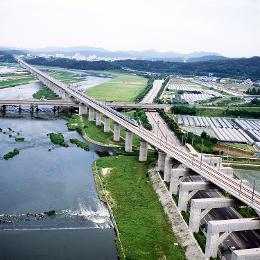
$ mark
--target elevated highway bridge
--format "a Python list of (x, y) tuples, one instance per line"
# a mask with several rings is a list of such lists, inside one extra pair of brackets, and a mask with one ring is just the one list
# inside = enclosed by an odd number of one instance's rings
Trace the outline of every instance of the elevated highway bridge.
[[(147, 158), (147, 150), (148, 144), (156, 148), (159, 152), (158, 167), (164, 167), (164, 179), (169, 182), (171, 177), (170, 169), (174, 170), (170, 161), (174, 159), (178, 161), (188, 169), (197, 174), (205, 178), (207, 182), (195, 184), (197, 190), (212, 187), (208, 183), (212, 184), (227, 192), (237, 199), (241, 201), (258, 212), (260, 212), (260, 193), (256, 191), (247, 184), (243, 183), (239, 180), (227, 174), (219, 168), (215, 167), (198, 157), (167, 141), (167, 139), (160, 138), (152, 132), (147, 130), (132, 120), (112, 109), (106, 104), (99, 102), (94, 99), (87, 96), (54, 79), (47, 74), (28, 64), (18, 57), (17, 59), (20, 65), (27, 69), (48, 87), (65, 100), (79, 105), (79, 111), (81, 114), (88, 113), (88, 117), (90, 121), (94, 121), (94, 116), (96, 113), (96, 124), (100, 126), (100, 116), (103, 115), (104, 119), (104, 131), (106, 132), (110, 126), (110, 120), (114, 121), (114, 140), (120, 140), (120, 127), (126, 128), (125, 151), (132, 151), (132, 137), (134, 133), (141, 139), (140, 148), (139, 160), (144, 162)], [(214, 229), (210, 226), (207, 237), (206, 251), (206, 259), (216, 256), (216, 246), (222, 240), (216, 236), (218, 229)], [(194, 188), (192, 185), (181, 185), (182, 193), (182, 202), (181, 206), (185, 209), (187, 201), (183, 199), (185, 196), (190, 197)], [(245, 229), (260, 229), (260, 221), (247, 219), (245, 223)], [(243, 225), (243, 221), (240, 221), (236, 227), (235, 224), (229, 232), (235, 231)], [(229, 223), (215, 223), (224, 226), (228, 228)], [(216, 239), (211, 240), (215, 235)], [(227, 231), (224, 235), (228, 235)], [(246, 223), (252, 223), (250, 225)]]
[(19, 63), (55, 92), (71, 102), (77, 103), (89, 107), (90, 110), (98, 112), (111, 119), (118, 124), (123, 127), (128, 131), (138, 136), (143, 140), (169, 156), (177, 160), (222, 189), (228, 192), (238, 199), (242, 201), (260, 213), (260, 192), (254, 191), (249, 185), (240, 185), (240, 181), (229, 176), (197, 158), (165, 140), (160, 139), (154, 134), (139, 125), (134, 124), (134, 123), (110, 109), (107, 105), (101, 103), (81, 93), (74, 90), (65, 84), (51, 77), (47, 74), (28, 64), (19, 58), (17, 58)]

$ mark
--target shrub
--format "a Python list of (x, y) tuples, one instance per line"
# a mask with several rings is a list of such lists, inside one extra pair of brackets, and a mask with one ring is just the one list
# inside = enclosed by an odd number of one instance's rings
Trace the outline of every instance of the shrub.
[(14, 150), (4, 155), (4, 159), (7, 160), (8, 160), (19, 154), (19, 150), (16, 148), (14, 149), (12, 149)]
[(144, 128), (149, 129), (147, 130), (152, 130), (152, 125), (150, 124), (148, 119), (143, 109), (137, 109), (134, 113), (134, 117), (137, 121), (139, 119), (141, 122)]
[(76, 145), (76, 146), (81, 148), (85, 150), (86, 151), (90, 150), (89, 149), (89, 148), (88, 144), (79, 140), (75, 138), (74, 138), (70, 139), (70, 141), (71, 143)]
[(16, 137), (15, 140), (17, 142), (24, 142), (25, 140), (25, 138), (21, 137)]
[(63, 135), (60, 133), (50, 133), (46, 135), (49, 136), (50, 139), (52, 143), (60, 145), (66, 147), (68, 147), (68, 145), (65, 141)]

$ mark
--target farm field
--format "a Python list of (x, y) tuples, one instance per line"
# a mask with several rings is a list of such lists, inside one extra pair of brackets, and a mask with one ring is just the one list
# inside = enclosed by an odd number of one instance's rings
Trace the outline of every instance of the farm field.
[(145, 88), (147, 81), (144, 77), (134, 75), (126, 74), (117, 74), (113, 79), (105, 83), (90, 88), (86, 90), (86, 94), (98, 100), (107, 101), (133, 102), (136, 96)]

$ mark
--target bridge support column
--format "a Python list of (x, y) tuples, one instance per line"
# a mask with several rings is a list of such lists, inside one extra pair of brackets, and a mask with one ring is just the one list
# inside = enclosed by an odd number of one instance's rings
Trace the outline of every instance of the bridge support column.
[(172, 159), (168, 154), (165, 159), (164, 170), (164, 181), (166, 182), (170, 182), (170, 175), (173, 164)]
[(158, 153), (158, 164), (157, 169), (158, 171), (162, 171), (164, 170), (165, 160), (166, 154), (164, 152), (160, 151)]
[(133, 137), (133, 133), (129, 131), (126, 129), (125, 144), (125, 151), (128, 152), (132, 152), (132, 147)]
[(120, 141), (120, 125), (118, 123), (114, 122), (114, 131), (113, 140), (116, 141)]
[(87, 107), (84, 105), (79, 105), (79, 115), (81, 116), (85, 114), (87, 114)]
[(140, 142), (139, 160), (140, 161), (147, 161), (148, 145), (148, 143), (146, 141), (142, 140)]
[(260, 248), (250, 248), (252, 249), (235, 250), (232, 253), (231, 260), (253, 260), (260, 259)]
[(201, 182), (181, 182), (180, 187), (179, 195), (178, 206), (179, 211), (187, 211), (187, 206), (190, 199), (200, 190), (206, 190), (210, 188), (210, 186), (209, 182), (199, 181)]
[(179, 185), (185, 177), (189, 176), (189, 169), (187, 168), (182, 168), (178, 167), (180, 168), (175, 168), (171, 169), (170, 186), (170, 190), (169, 188), (170, 194), (176, 194), (178, 193)]
[(240, 219), (232, 219), (224, 220), (210, 221), (208, 222), (207, 233), (205, 252), (205, 256), (207, 260), (211, 257), (217, 257), (218, 247), (230, 234), (232, 232), (236, 231), (251, 230), (260, 229), (260, 220), (258, 220), (250, 218), (244, 218)]
[(100, 112), (96, 111), (96, 126), (100, 126), (101, 124), (101, 116)]
[(213, 198), (193, 199), (191, 200), (190, 215), (189, 224), (189, 228), (192, 233), (195, 232), (199, 232), (199, 228), (201, 219), (205, 217), (209, 212), (211, 209), (216, 208), (223, 208), (233, 206), (235, 200), (227, 198), (223, 198), (219, 197), (221, 198)]
[(89, 121), (94, 121), (94, 109), (91, 107), (89, 107), (89, 111), (88, 118)]
[(105, 116), (104, 117), (104, 132), (109, 132), (110, 130), (110, 118), (109, 118)]

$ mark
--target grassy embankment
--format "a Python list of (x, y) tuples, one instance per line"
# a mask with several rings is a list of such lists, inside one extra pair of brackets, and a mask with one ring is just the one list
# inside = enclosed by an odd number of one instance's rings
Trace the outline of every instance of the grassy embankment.
[[(119, 156), (117, 157), (107, 157), (101, 158), (96, 161), (97, 170), (95, 175), (97, 184), (101, 197), (105, 195), (101, 191), (100, 179), (102, 186), (107, 191), (109, 203), (112, 207), (113, 213), (119, 230), (122, 247), (119, 244), (118, 238), (117, 243), (121, 258), (125, 255), (127, 259), (185, 259), (184, 252), (178, 243), (172, 232), (171, 226), (162, 208), (149, 180), (147, 173), (147, 167), (151, 160), (145, 163), (140, 163), (136, 157), (130, 156)], [(111, 168), (111, 172), (105, 175), (102, 174), (102, 168)]]
[(136, 96), (145, 88), (147, 81), (147, 79), (143, 77), (134, 75), (126, 74), (122, 74), (118, 73), (114, 78), (107, 82), (90, 88), (86, 90), (86, 94), (98, 100), (107, 101), (133, 102), (134, 101)]
[(35, 77), (28, 75), (24, 76), (18, 78), (15, 78), (4, 81), (0, 81), (0, 89), (12, 87), (19, 85), (30, 83), (30, 82), (35, 80)]
[[(103, 131), (103, 125), (101, 126), (97, 126), (96, 127), (95, 122), (89, 122), (86, 116), (81, 117), (77, 115), (73, 115), (72, 117), (67, 118), (68, 122), (67, 125), (69, 130), (77, 130), (77, 131), (88, 139), (92, 140), (101, 144), (108, 145), (114, 145), (118, 146), (124, 145), (124, 141), (122, 138), (119, 142), (113, 141), (113, 134), (112, 132), (106, 133)], [(134, 149), (135, 148), (139, 148), (139, 146), (140, 142), (138, 137), (134, 135), (133, 140)], [(122, 127), (121, 131), (121, 135), (124, 139), (125, 137), (125, 131)], [(111, 126), (110, 124), (111, 130), (113, 127), (113, 122), (111, 122)]]

